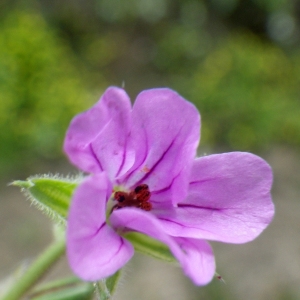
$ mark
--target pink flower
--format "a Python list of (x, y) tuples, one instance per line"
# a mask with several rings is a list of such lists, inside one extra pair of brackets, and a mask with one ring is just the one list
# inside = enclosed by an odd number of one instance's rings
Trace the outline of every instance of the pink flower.
[(74, 272), (84, 280), (94, 281), (110, 276), (126, 264), (133, 254), (133, 246), (121, 234), (130, 231), (135, 231), (145, 234), (166, 244), (182, 266), (185, 273), (198, 285), (207, 284), (212, 278), (215, 271), (215, 264), (212, 250), (206, 240), (211, 240), (232, 243), (242, 243), (250, 241), (257, 237), (270, 223), (274, 213), (274, 209), (270, 193), (272, 182), (272, 173), (268, 164), (260, 158), (250, 153), (237, 152), (213, 155), (195, 158), (200, 136), (200, 115), (194, 106), (172, 90), (164, 88), (148, 90), (140, 92), (132, 108), (129, 97), (123, 89), (110, 87), (92, 108), (74, 118), (67, 132), (64, 149), (72, 163), (85, 172), (92, 174), (85, 178), (75, 191), (69, 213), (67, 231), (67, 253), (70, 265)]

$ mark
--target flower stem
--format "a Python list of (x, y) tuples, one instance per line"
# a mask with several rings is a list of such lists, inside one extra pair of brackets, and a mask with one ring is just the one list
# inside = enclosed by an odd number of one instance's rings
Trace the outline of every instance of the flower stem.
[(111, 295), (106, 285), (106, 280), (104, 279), (99, 281), (95, 284), (97, 295), (98, 293), (98, 299), (101, 300), (107, 300), (111, 299)]
[(48, 270), (50, 266), (56, 262), (65, 252), (65, 239), (59, 239), (49, 246), (37, 259), (28, 269), (20, 279), (15, 283), (2, 300), (17, 300), (21, 298)]

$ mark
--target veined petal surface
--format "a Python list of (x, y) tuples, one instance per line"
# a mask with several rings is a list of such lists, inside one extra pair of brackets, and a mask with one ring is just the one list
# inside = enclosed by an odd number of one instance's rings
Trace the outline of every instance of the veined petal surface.
[(244, 243), (252, 240), (260, 234), (270, 223), (274, 214), (274, 206), (271, 199), (270, 191), (272, 183), (272, 172), (270, 166), (262, 159), (250, 153), (238, 152), (219, 154), (201, 157), (195, 160), (191, 175), (189, 189), (189, 194), (187, 198), (179, 203), (177, 208), (162, 213), (158, 216), (163, 221), (166, 231), (171, 235), (204, 239), (233, 243)]
[(81, 278), (88, 281), (95, 281), (112, 275), (118, 270), (125, 265), (128, 260), (132, 257), (134, 251), (132, 245), (126, 240), (117, 234), (111, 227), (106, 224), (106, 205), (108, 196), (111, 192), (111, 186), (105, 173), (102, 173), (86, 178), (75, 191), (69, 213), (67, 227), (67, 253), (70, 265), (75, 274)]
[(199, 141), (200, 137), (200, 116), (195, 106), (188, 102), (175, 92), (166, 88), (142, 91), (138, 96), (132, 110), (132, 128), (131, 137), (135, 153), (135, 162), (129, 174), (124, 179), (124, 183), (129, 187), (142, 183), (148, 184), (152, 197), (153, 202), (176, 202), (186, 197), (187, 191), (189, 174)]
[(215, 262), (213, 251), (209, 243), (205, 241), (200, 239), (182, 238), (175, 238), (175, 240), (180, 247), (186, 254), (188, 258), (189, 258), (185, 264), (184, 268), (185, 274), (191, 278), (195, 284), (200, 285), (204, 285), (210, 282), (214, 276), (216, 267)]
[(215, 269), (214, 256), (211, 248), (207, 242), (199, 240), (197, 241), (192, 239), (174, 238), (165, 233), (162, 223), (153, 215), (139, 209), (131, 208), (125, 208), (113, 212), (110, 218), (113, 227), (117, 228), (121, 232), (125, 232), (129, 230), (137, 231), (143, 233), (168, 245), (172, 253), (178, 260), (187, 276), (191, 278), (195, 284), (200, 285), (206, 284), (212, 279)]
[(110, 87), (105, 92), (98, 102), (90, 109), (74, 117), (68, 129), (64, 144), (64, 149), (72, 163), (82, 170), (89, 173), (94, 173), (103, 171), (107, 171), (110, 177), (116, 175), (127, 164), (133, 164), (133, 157), (130, 157), (131, 152), (126, 153), (128, 135), (130, 131), (131, 124), (130, 120), (131, 106), (130, 99), (123, 89), (115, 87)]

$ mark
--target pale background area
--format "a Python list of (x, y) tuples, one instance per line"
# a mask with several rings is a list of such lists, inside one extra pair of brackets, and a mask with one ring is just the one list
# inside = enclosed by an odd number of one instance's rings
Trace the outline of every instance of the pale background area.
[[(125, 268), (118, 290), (114, 299), (118, 300), (131, 299), (170, 299), (174, 300), (189, 299), (213, 299), (203, 296), (207, 290), (218, 299), (218, 295), (222, 295), (222, 299), (230, 299), (231, 295), (238, 299), (255, 300), (272, 299), (300, 299), (300, 241), (299, 237), (300, 229), (300, 220), (299, 216), (300, 208), (300, 172), (300, 159), (297, 153), (285, 148), (276, 148), (263, 157), (273, 166), (274, 176), (273, 196), (276, 208), (276, 214), (273, 222), (258, 239), (253, 242), (242, 245), (236, 245), (213, 243), (217, 264), (217, 271), (225, 278), (226, 284), (215, 280), (209, 286), (202, 288), (194, 287), (190, 280), (183, 275), (180, 268), (142, 255), (136, 255)], [(1, 181), (0, 196), (0, 239), (1, 243), (0, 252), (0, 279), (2, 280), (22, 264), (26, 264), (45, 248), (51, 242), (51, 225), (47, 218), (34, 208), (29, 203), (16, 187), (7, 186), (8, 182), (15, 179), (26, 179), (25, 178), (7, 178)], [(67, 174), (75, 171), (64, 161), (56, 165), (39, 165), (35, 173), (57, 172)], [(68, 264), (63, 260), (48, 274), (52, 278), (61, 273), (69, 273)]]

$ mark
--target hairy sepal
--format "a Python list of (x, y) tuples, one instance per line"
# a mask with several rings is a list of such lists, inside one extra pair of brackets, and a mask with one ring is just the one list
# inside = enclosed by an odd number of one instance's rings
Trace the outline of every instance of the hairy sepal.
[(15, 181), (10, 184), (20, 187), (21, 189), (32, 203), (36, 207), (56, 222), (61, 223), (65, 223), (73, 192), (80, 182), (80, 178), (71, 179), (67, 178), (60, 178), (57, 176), (39, 176), (41, 177), (35, 176), (37, 177), (31, 177), (24, 181)]

